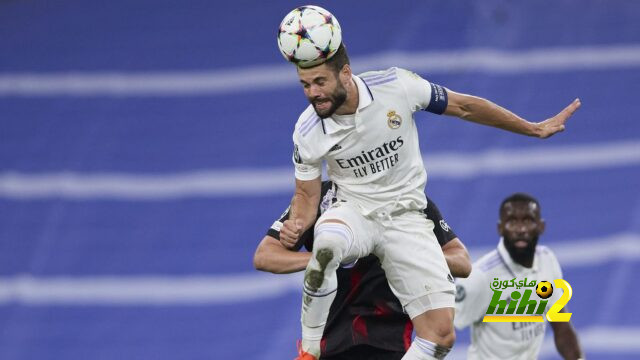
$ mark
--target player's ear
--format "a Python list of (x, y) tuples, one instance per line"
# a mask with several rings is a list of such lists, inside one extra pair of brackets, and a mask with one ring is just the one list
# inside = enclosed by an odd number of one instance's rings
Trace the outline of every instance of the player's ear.
[(503, 226), (501, 221), (499, 220), (497, 223), (497, 231), (500, 236), (502, 236), (503, 232)]
[(545, 230), (546, 226), (546, 221), (545, 223), (544, 219), (540, 218), (538, 222), (539, 234), (543, 234)]
[(352, 72), (349, 64), (345, 64), (340, 71), (339, 74), (340, 81), (344, 84), (349, 82), (351, 80), (352, 76)]

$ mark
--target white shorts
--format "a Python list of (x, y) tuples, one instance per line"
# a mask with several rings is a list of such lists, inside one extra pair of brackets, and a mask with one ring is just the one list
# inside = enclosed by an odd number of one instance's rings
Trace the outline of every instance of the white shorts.
[(332, 219), (343, 221), (352, 231), (354, 238), (341, 262), (348, 263), (372, 253), (379, 258), (391, 289), (412, 319), (428, 310), (455, 306), (455, 286), (441, 248), (433, 231), (435, 224), (420, 211), (407, 211), (390, 216), (386, 215), (364, 217), (358, 209), (346, 202), (340, 201), (332, 205), (320, 218), (316, 224)]

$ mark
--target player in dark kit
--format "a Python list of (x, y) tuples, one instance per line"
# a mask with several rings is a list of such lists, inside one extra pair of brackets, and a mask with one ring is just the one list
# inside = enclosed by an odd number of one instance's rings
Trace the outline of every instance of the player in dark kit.
[[(321, 343), (322, 360), (358, 359), (379, 360), (401, 359), (411, 344), (411, 338), (413, 327), (411, 320), (403, 311), (402, 306), (389, 287), (383, 270), (377, 257), (370, 255), (358, 260), (353, 264), (343, 264), (337, 271), (338, 285), (335, 299), (332, 303)], [(305, 270), (312, 252), (298, 252), (303, 246), (309, 251), (313, 248), (313, 226), (301, 236), (293, 251), (286, 248), (279, 241), (280, 228), (289, 215), (288, 209), (271, 227), (257, 248), (254, 259), (254, 265), (258, 270), (276, 273), (289, 273)], [(428, 207), (423, 211), (434, 224), (434, 232), (441, 246), (452, 275), (458, 277), (467, 277), (471, 270), (471, 262), (466, 248), (443, 219), (434, 202), (428, 198)], [(334, 202), (335, 186), (330, 182), (322, 182), (322, 198), (318, 210), (318, 217)]]

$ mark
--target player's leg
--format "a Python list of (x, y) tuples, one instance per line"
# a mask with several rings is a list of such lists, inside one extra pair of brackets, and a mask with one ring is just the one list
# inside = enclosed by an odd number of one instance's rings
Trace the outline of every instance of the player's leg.
[(320, 355), (320, 343), (327, 317), (337, 289), (337, 278), (336, 271), (341, 262), (348, 263), (371, 252), (372, 248), (367, 239), (372, 236), (370, 221), (361, 216), (357, 210), (343, 204), (340, 206), (327, 210), (316, 224), (314, 231), (314, 241), (312, 257), (306, 269), (304, 277), (304, 288), (301, 321), (302, 325), (302, 350), (317, 357)]
[(304, 275), (303, 299), (301, 320), (302, 326), (302, 349), (318, 358), (320, 354), (320, 344), (329, 310), (335, 296), (337, 288), (337, 280), (336, 271), (342, 259), (346, 254), (353, 240), (352, 232), (348, 225), (338, 219), (330, 219), (318, 223), (314, 230), (314, 244), (313, 253)]
[(453, 326), (454, 309), (450, 307), (429, 310), (413, 318), (412, 320), (416, 334), (416, 336), (403, 360), (433, 359), (443, 359), (448, 353), (454, 344), (455, 340), (455, 332)]
[(376, 254), (380, 259), (391, 288), (412, 320), (416, 333), (416, 337), (404, 358), (406, 360), (431, 359), (443, 359), (455, 342), (455, 333), (453, 325), (453, 316), (455, 287), (441, 249), (433, 232), (433, 222), (416, 212), (410, 212), (394, 218), (385, 231), (383, 241), (376, 249)]
[(349, 349), (344, 352), (330, 356), (322, 356), (321, 360), (364, 360), (362, 359), (371, 360), (401, 360), (404, 355), (404, 352), (398, 352), (386, 350), (367, 345), (359, 345)]

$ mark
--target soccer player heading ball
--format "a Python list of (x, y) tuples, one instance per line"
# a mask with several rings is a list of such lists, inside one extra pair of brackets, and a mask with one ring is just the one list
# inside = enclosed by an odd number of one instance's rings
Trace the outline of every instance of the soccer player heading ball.
[[(340, 264), (350, 263), (369, 254), (374, 254), (379, 258), (392, 290), (413, 322), (416, 336), (403, 359), (443, 359), (454, 344), (455, 336), (453, 325), (455, 288), (441, 249), (433, 232), (434, 223), (422, 214), (427, 202), (424, 192), (427, 178), (420, 151), (414, 114), (418, 110), (447, 115), (525, 135), (546, 138), (564, 129), (565, 123), (581, 104), (577, 99), (555, 116), (538, 123), (530, 122), (485, 99), (455, 92), (430, 82), (409, 71), (396, 68), (353, 75), (344, 41), (330, 58), (332, 41), (327, 54), (322, 42), (314, 38), (316, 29), (299, 29), (299, 44), (309, 38), (318, 48), (317, 57), (295, 58), (300, 51), (291, 54), (299, 64), (302, 60), (312, 62), (296, 67), (305, 95), (311, 104), (299, 117), (293, 134), (296, 187), (289, 218), (284, 222), (280, 232), (280, 241), (284, 246), (293, 247), (303, 233), (315, 223), (313, 254), (305, 272), (302, 312), (302, 341), (299, 359), (318, 359), (325, 322), (337, 287), (336, 270)], [(337, 185), (336, 200), (316, 222), (317, 209), (320, 198), (322, 165), (325, 160), (328, 176)], [(297, 8), (300, 20), (293, 19), (290, 25), (306, 23), (305, 12), (329, 13), (316, 7)], [(313, 26), (323, 26), (321, 20)], [(287, 14), (285, 25), (291, 20)]]

